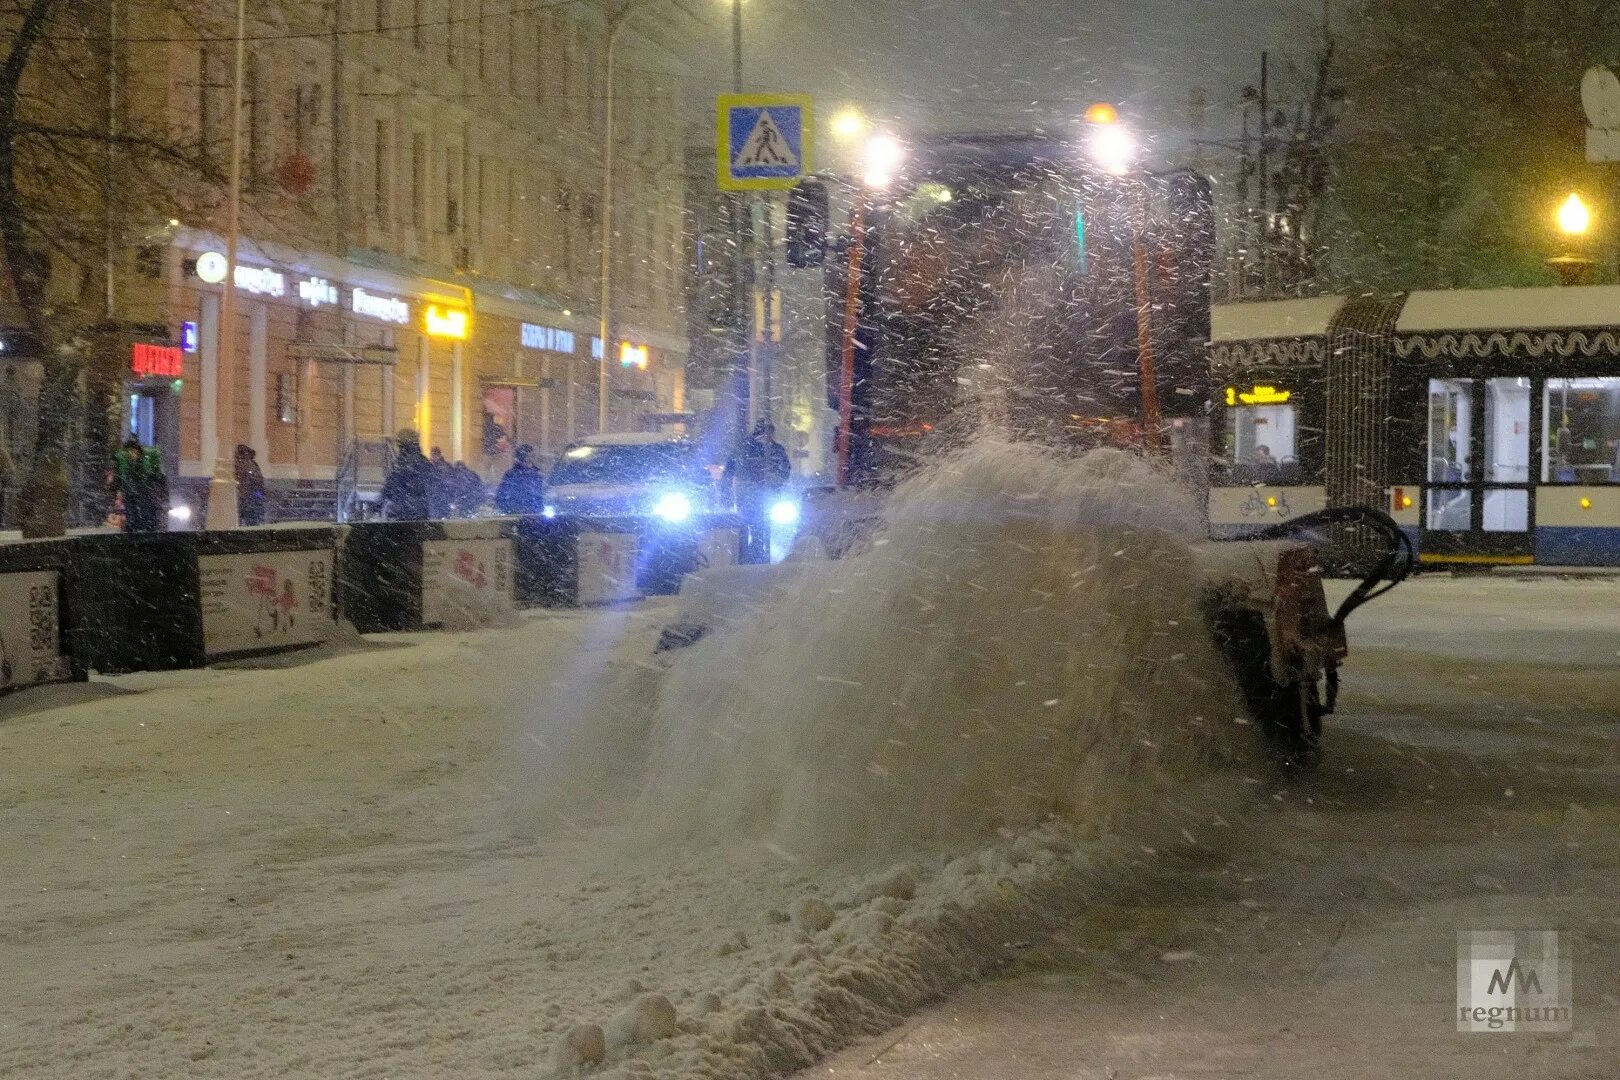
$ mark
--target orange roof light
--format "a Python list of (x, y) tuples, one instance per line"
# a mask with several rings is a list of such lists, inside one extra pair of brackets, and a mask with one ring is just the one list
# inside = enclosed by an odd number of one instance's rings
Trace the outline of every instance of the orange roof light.
[(1111, 125), (1119, 122), (1119, 115), (1116, 107), (1107, 103), (1094, 103), (1085, 112), (1085, 122), (1098, 125)]

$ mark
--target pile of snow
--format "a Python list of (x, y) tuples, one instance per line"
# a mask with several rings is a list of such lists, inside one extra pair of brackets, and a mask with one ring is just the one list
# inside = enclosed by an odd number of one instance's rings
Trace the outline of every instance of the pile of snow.
[(838, 561), (797, 566), (710, 620), (710, 633), (660, 663), (635, 664), (574, 723), (579, 729), (550, 782), (576, 791), (615, 782), (635, 789), (629, 832), (650, 852), (726, 851), (745, 861), (814, 869), (799, 897), (764, 918), (792, 936), (762, 956), (760, 935), (721, 947), (749, 963), (728, 985), (680, 1002), (674, 1029), (644, 1040), (623, 1033), (647, 1027), (630, 1017), (574, 1016), (552, 1059), (559, 1076), (579, 1072), (713, 1078), (783, 1076), (1004, 964), (1019, 948), (1079, 912), (1108, 869), (1171, 844), (1197, 843), (1231, 777), (1208, 767), (1248, 746), (1238, 696), (1207, 635), (1192, 544), (1201, 537), (1201, 517), (1192, 500), (1137, 457), (1103, 450), (1072, 460), (997, 441), (981, 441), (900, 486), (886, 504), (883, 531), (866, 553)]
[(1005, 443), (984, 440), (899, 487), (887, 506), (885, 531), (867, 554), (798, 570), (785, 591), (677, 655), (646, 705), (639, 826), (661, 845), (755, 837), (792, 860), (820, 860), (953, 848), (1054, 817), (1092, 824), (1227, 741), (1238, 703), (1204, 626), (1190, 545), (1202, 530), (1196, 505), (1135, 456), (1099, 450), (1074, 461)]

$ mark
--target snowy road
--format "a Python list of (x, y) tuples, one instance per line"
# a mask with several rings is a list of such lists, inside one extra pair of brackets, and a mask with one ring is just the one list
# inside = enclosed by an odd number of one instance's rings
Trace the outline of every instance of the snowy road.
[[(1170, 1080), (1174, 1078), (1599, 1078), (1620, 1069), (1620, 623), (1620, 582), (1423, 578), (1356, 615), (1342, 716), (1330, 721), (1327, 759), (1319, 776), (1291, 790), (1271, 791), (1271, 807), (1229, 842), (1167, 859), (1128, 892), (1102, 898), (1046, 946), (1032, 951), (1006, 979), (973, 988), (894, 1032), (849, 1050), (805, 1075), (850, 1080), (1001, 1080)], [(1500, 928), (1564, 930), (1575, 935), (1575, 1032), (1571, 1035), (1458, 1034), (1454, 1029), (1456, 931)]]
[[(829, 1047), (870, 1031), (1037, 941), (1063, 919), (1057, 938), (1019, 959), (1014, 977), (972, 990), (815, 1071), (840, 1077), (1509, 1076), (1611, 1075), (1620, 960), (1620, 787), (1616, 778), (1620, 582), (1416, 582), (1358, 618), (1345, 704), (1321, 776), (1289, 790), (1253, 777), (1253, 819), (1226, 830), (1195, 826), (1197, 847), (1134, 856), (1131, 873), (1087, 878), (1027, 836), (1008, 841), (1010, 853), (920, 865), (919, 884), (891, 878), (865, 898), (837, 900), (850, 871), (813, 870), (744, 850), (696, 849), (667, 860), (625, 858), (619, 828), (606, 820), (538, 830), (514, 791), (513, 746), (567, 686), (595, 686), (606, 663), (644, 664), (661, 609), (534, 616), (510, 630), (380, 638), (336, 656), (247, 669), (135, 676), (0, 701), (0, 1077), (548, 1076), (550, 1047), (577, 1022), (608, 1022), (645, 991), (668, 995), (680, 1019), (679, 1036), (637, 1052), (647, 1076), (741, 1076), (760, 1062), (716, 1053), (715, 1031), (765, 1045), (803, 1036), (815, 1013)], [(1504, 924), (1577, 931), (1577, 1033), (1573, 1039), (1455, 1035), (1450, 1028), (1453, 931)], [(808, 898), (833, 899), (838, 922), (819, 933), (801, 917)], [(1498, 659), (1517, 650), (1541, 659), (1518, 670)], [(850, 1004), (852, 991), (883, 1006), (865, 1014)]]

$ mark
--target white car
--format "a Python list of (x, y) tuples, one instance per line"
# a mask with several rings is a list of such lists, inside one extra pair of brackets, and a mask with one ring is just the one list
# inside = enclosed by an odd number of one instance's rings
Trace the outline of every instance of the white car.
[(546, 484), (545, 516), (654, 518), (670, 525), (679, 525), (714, 508), (713, 480), (696, 443), (668, 435), (628, 433), (591, 436), (569, 446), (554, 464)]

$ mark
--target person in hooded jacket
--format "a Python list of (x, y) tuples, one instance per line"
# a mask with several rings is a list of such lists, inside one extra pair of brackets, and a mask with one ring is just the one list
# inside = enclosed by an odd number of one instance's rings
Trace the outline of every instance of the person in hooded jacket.
[(254, 526), (264, 524), (266, 519), (266, 499), (265, 480), (254, 450), (245, 444), (238, 444), (235, 450), (234, 464), (237, 493), (239, 525)]
[(768, 562), (770, 542), (769, 508), (774, 498), (782, 492), (791, 478), (791, 464), (784, 446), (774, 439), (774, 425), (768, 420), (762, 420), (725, 466), (721, 485), (722, 495), (730, 495), (744, 524), (743, 558), (747, 562)]
[(127, 533), (166, 531), (169, 502), (169, 490), (159, 451), (154, 447), (144, 447), (138, 440), (131, 438), (124, 445), (114, 459), (109, 486), (113, 494), (122, 500), (124, 512), (123, 530)]
[(404, 430), (396, 436), (397, 452), (393, 466), (385, 482), (382, 493), (383, 510), (388, 519), (393, 521), (428, 520), (430, 511), (430, 495), (434, 480), (432, 467), (421, 451), (419, 438), (414, 431)]
[(542, 512), (544, 503), (544, 479), (542, 471), (531, 462), (534, 449), (531, 445), (525, 444), (516, 449), (514, 462), (501, 479), (495, 495), (495, 505), (498, 512), (504, 515), (537, 515)]

